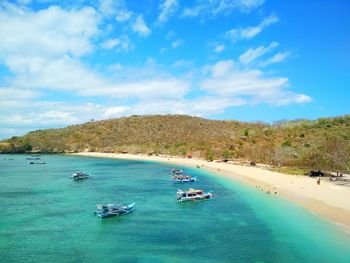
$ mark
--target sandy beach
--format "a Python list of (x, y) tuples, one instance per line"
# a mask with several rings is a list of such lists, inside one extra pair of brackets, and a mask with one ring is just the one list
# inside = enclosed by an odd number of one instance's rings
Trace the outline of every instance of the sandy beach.
[(83, 152), (75, 155), (106, 158), (113, 158), (133, 160), (155, 161), (201, 168), (232, 180), (239, 180), (261, 191), (262, 188), (265, 192), (270, 191), (272, 195), (276, 192), (279, 197), (285, 198), (298, 204), (310, 211), (324, 218), (346, 226), (346, 230), (350, 232), (350, 187), (335, 185), (334, 183), (322, 180), (320, 185), (317, 184), (317, 179), (304, 176), (299, 176), (283, 174), (274, 172), (261, 168), (221, 162), (210, 162), (200, 159), (193, 159), (176, 157), (162, 156), (153, 156), (109, 153)]

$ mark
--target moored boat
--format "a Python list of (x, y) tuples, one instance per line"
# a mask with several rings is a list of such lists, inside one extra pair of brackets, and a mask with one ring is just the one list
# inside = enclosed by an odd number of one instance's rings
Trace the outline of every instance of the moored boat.
[(172, 181), (175, 183), (189, 183), (196, 182), (198, 181), (197, 177), (192, 177), (188, 175), (173, 175), (172, 177)]
[(89, 174), (81, 172), (75, 172), (77, 173), (73, 173), (71, 177), (74, 180), (83, 180), (91, 178), (91, 176)]
[(182, 169), (172, 168), (170, 172), (170, 174), (175, 175), (183, 175), (183, 173)]
[(99, 204), (95, 206), (97, 206), (97, 210), (94, 213), (98, 216), (102, 218), (106, 218), (107, 217), (124, 215), (129, 213), (133, 211), (133, 206), (134, 208), (135, 203), (132, 203), (128, 205), (125, 205), (116, 203), (113, 203), (109, 204)]
[(215, 197), (215, 195), (210, 192), (205, 192), (202, 190), (194, 189), (190, 188), (190, 189), (186, 191), (184, 190), (178, 189), (176, 195), (177, 200), (180, 202), (193, 201), (206, 200), (211, 199)]
[(46, 162), (36, 162), (33, 161), (29, 162), (29, 164), (46, 164)]
[(42, 158), (38, 156), (33, 156), (31, 157), (26, 157), (26, 160), (39, 160)]

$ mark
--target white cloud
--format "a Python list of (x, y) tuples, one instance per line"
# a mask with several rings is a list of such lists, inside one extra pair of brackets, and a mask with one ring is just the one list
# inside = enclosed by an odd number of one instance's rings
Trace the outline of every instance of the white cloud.
[(191, 87), (189, 82), (179, 79), (174, 78), (164, 79), (159, 79), (155, 78), (149, 80), (145, 79), (137, 81), (131, 81), (118, 83), (114, 83), (99, 89), (80, 90), (80, 95), (91, 96), (108, 96), (116, 98), (128, 98), (133, 97), (141, 99), (171, 98), (181, 98), (188, 92)]
[(278, 63), (283, 61), (291, 55), (291, 52), (289, 51), (285, 51), (287, 52), (280, 52), (276, 54), (272, 57), (267, 59), (259, 64), (263, 67), (273, 64)]
[(22, 100), (26, 100), (36, 98), (40, 96), (40, 94), (39, 92), (35, 92), (30, 90), (13, 88), (4, 87), (0, 87), (0, 101)]
[(162, 23), (166, 22), (171, 15), (173, 15), (178, 8), (178, 0), (165, 0), (161, 3), (160, 8), (160, 13), (158, 17), (158, 21)]
[[(119, 77), (115, 79), (112, 77), (108, 78), (98, 74), (85, 66), (77, 60), (68, 58), (58, 59), (54, 61), (40, 58), (19, 58), (17, 57), (8, 63), (13, 71), (17, 73), (17, 77), (13, 80), (11, 84), (16, 87), (20, 87), (23, 89), (35, 89), (73, 92), (78, 95), (85, 96), (99, 96), (119, 98), (135, 97), (136, 98), (151, 98), (182, 97), (190, 88), (190, 83), (182, 80), (167, 76), (162, 76), (160, 72), (156, 75), (149, 63), (145, 69), (140, 68), (126, 69), (122, 72), (118, 72)], [(124, 73), (127, 79), (122, 79)]]
[(47, 57), (58, 56), (65, 54), (78, 57), (92, 51), (93, 49), (90, 39), (98, 33), (98, 23), (100, 22), (98, 14), (93, 8), (87, 7), (77, 10), (64, 10), (56, 6), (52, 6), (47, 9), (41, 10), (35, 13), (27, 10), (22, 10), (13, 6), (5, 5), (0, 8), (0, 60), (9, 55), (17, 55), (21, 56), (22, 54), (43, 56)]
[(192, 65), (193, 64), (192, 61), (182, 60), (178, 60), (173, 63), (173, 67), (179, 68), (188, 67)]
[(103, 118), (107, 118), (107, 119), (119, 117), (124, 114), (131, 109), (129, 108), (131, 107), (123, 106), (115, 106), (113, 107), (107, 107), (104, 111), (102, 115)]
[(220, 53), (225, 49), (225, 45), (223, 44), (217, 44), (214, 48), (214, 52), (216, 53)]
[(26, 104), (21, 101), (13, 101), (11, 106), (15, 106), (10, 111), (8, 107), (3, 108), (0, 103), (0, 122), (2, 126), (0, 129), (0, 137), (4, 138), (16, 135), (21, 135), (32, 130), (56, 127), (63, 127), (69, 125), (82, 123), (92, 120), (90, 119), (99, 120), (109, 118), (114, 118), (136, 114), (186, 114), (199, 116), (208, 114), (221, 113), (228, 107), (238, 106), (246, 103), (241, 99), (233, 99), (210, 96), (189, 100), (181, 98), (172, 98), (156, 100), (146, 100), (140, 101), (130, 106), (120, 105), (108, 106), (92, 103), (71, 103), (56, 101), (32, 101), (28, 100)]
[(243, 12), (248, 12), (263, 5), (266, 0), (217, 0), (203, 1), (197, 0), (195, 5), (192, 7), (188, 7), (183, 10), (182, 15), (184, 17), (195, 17), (200, 16), (203, 18), (206, 16), (215, 16), (220, 14), (224, 14), (226, 15), (231, 13), (236, 10)]
[(252, 103), (267, 103), (273, 105), (281, 105), (293, 103), (303, 103), (312, 100), (309, 96), (302, 94), (297, 94), (287, 90), (289, 83), (288, 78), (278, 77), (267, 77), (261, 70), (242, 70), (236, 67), (233, 61), (220, 61), (211, 67), (209, 76), (202, 81), (200, 85), (201, 89), (209, 93), (210, 94), (222, 97), (230, 97), (234, 98), (245, 97), (249, 97), (249, 101)]
[(225, 13), (229, 13), (233, 10), (237, 9), (244, 12), (248, 12), (253, 9), (259, 7), (264, 4), (265, 0), (222, 0), (218, 1), (218, 5), (216, 7), (213, 11), (214, 14)]
[(103, 48), (108, 49), (112, 49), (117, 46), (120, 45), (120, 40), (115, 38), (114, 39), (110, 39), (106, 41), (103, 43), (102, 44)]
[(103, 14), (107, 16), (110, 16), (115, 15), (117, 7), (117, 1), (113, 0), (100, 0), (99, 11)]
[(114, 38), (107, 40), (106, 41), (102, 43), (102, 47), (106, 49), (113, 49), (117, 51), (126, 51), (130, 50), (132, 46), (131, 45), (129, 38), (125, 35), (123, 35), (118, 38)]
[(262, 20), (257, 26), (253, 26), (244, 28), (240, 28), (232, 29), (226, 32), (225, 34), (226, 38), (230, 39), (233, 42), (244, 39), (249, 39), (253, 38), (259, 34), (267, 27), (279, 21), (279, 18), (275, 15), (270, 15), (270, 16)]
[(18, 3), (23, 5), (27, 5), (31, 3), (33, 1), (31, 0), (17, 0)]
[(265, 0), (239, 0), (241, 1), (237, 1), (237, 4), (242, 11), (248, 11), (255, 8), (262, 6), (264, 4)]
[(78, 60), (66, 57), (55, 59), (49, 59), (38, 57), (24, 57), (26, 56), (18, 57), (8, 57), (6, 63), (12, 72), (16, 73), (16, 78), (11, 81), (11, 84), (16, 87), (31, 89), (56, 90), (59, 91), (71, 91), (80, 93), (82, 90), (102, 88), (106, 84), (105, 80), (88, 68)]
[(294, 94), (294, 96), (295, 97), (289, 98), (293, 101), (297, 103), (307, 103), (312, 101), (312, 98), (306, 95), (302, 94)]
[(132, 26), (132, 30), (142, 36), (146, 37), (150, 35), (151, 34), (151, 30), (148, 27), (144, 21), (143, 17), (142, 15), (138, 15)]
[(119, 63), (115, 63), (117, 64), (113, 64), (109, 66), (108, 65), (108, 70), (112, 72), (119, 71), (121, 71), (123, 69), (123, 65)]
[(234, 66), (234, 61), (232, 60), (224, 60), (218, 62), (214, 65), (210, 67), (210, 69), (212, 76), (217, 77), (219, 77), (227, 74)]
[(11, 111), (7, 108), (0, 107), (2, 109), (0, 113), (0, 121), (2, 125), (2, 128), (9, 128), (23, 130), (27, 131), (40, 128), (51, 127), (59, 127), (74, 124), (82, 123), (90, 120), (91, 119), (102, 119), (122, 116), (129, 108), (125, 106), (107, 106), (91, 103), (81, 103), (81, 104), (56, 101), (32, 101), (28, 100), (26, 104), (21, 101), (14, 101), (10, 102), (13, 106), (17, 105), (17, 107), (11, 109)]
[(26, 129), (10, 128), (6, 128), (0, 127), (0, 140), (3, 139), (7, 139), (12, 137), (16, 135), (17, 136), (23, 135), (29, 131), (31, 131)]
[[(59, 92), (71, 92), (76, 95), (84, 96), (129, 97), (141, 98), (154, 96), (158, 98), (164, 96), (170, 96), (179, 97), (189, 88), (189, 84), (181, 80), (175, 80), (170, 76), (160, 76), (159, 72), (150, 76), (143, 76), (138, 67), (127, 74), (120, 71), (117, 73), (127, 75), (130, 80), (115, 76), (106, 77), (96, 72), (80, 61), (79, 57), (93, 49), (92, 39), (98, 32), (99, 15), (91, 8), (85, 8), (77, 10), (66, 11), (58, 7), (53, 7), (35, 12), (19, 9), (15, 7), (7, 8), (0, 15), (0, 52), (2, 61), (13, 74), (13, 77), (7, 79), (7, 86), (19, 89), (36, 90), (49, 90)], [(102, 43), (103, 48), (124, 49), (129, 49), (128, 38), (122, 36)], [(139, 33), (148, 34), (149, 30), (143, 23), (143, 19), (140, 15), (136, 22), (135, 28)]]
[(185, 114), (190, 115), (201, 116), (209, 114), (222, 113), (226, 108), (230, 107), (239, 106), (245, 104), (244, 100), (240, 99), (235, 99), (225, 98), (214, 96), (207, 96), (205, 97), (200, 97), (192, 100), (184, 99), (171, 100), (145, 101), (141, 103), (134, 105), (128, 113), (131, 114), (160, 114), (158, 113), (167, 114)]
[(119, 22), (123, 22), (127, 21), (132, 17), (133, 13), (126, 8), (124, 0), (101, 0), (100, 3), (99, 8), (100, 14), (101, 12), (104, 16), (111, 17), (115, 17), (115, 19)]
[(133, 13), (127, 10), (119, 10), (116, 15), (115, 18), (118, 22), (123, 22), (127, 21), (132, 17)]
[(172, 48), (176, 49), (177, 48), (181, 47), (183, 45), (184, 41), (182, 39), (178, 39), (174, 41), (171, 43)]
[(244, 64), (249, 64), (256, 60), (258, 58), (262, 56), (271, 51), (278, 46), (278, 44), (277, 42), (273, 42), (267, 47), (263, 46), (259, 46), (258, 48), (253, 49), (251, 48), (249, 49), (239, 57), (240, 62)]
[(202, 11), (203, 10), (204, 10), (202, 6), (197, 6), (193, 8), (185, 8), (182, 14), (183, 17), (196, 17), (200, 15)]

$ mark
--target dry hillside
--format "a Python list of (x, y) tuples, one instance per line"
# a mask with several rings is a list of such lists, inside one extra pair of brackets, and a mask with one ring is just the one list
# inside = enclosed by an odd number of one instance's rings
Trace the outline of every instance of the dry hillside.
[(38, 150), (44, 152), (72, 152), (87, 151), (120, 152), (185, 155), (190, 155), (212, 159), (226, 159), (237, 158), (278, 165), (311, 168), (320, 168), (339, 171), (346, 171), (350, 169), (350, 115), (333, 118), (324, 118), (312, 121), (304, 120), (281, 122), (271, 125), (263, 123), (249, 123), (234, 121), (207, 120), (202, 118), (178, 115), (157, 115), (153, 116), (134, 116), (109, 120), (90, 122), (80, 125), (75, 125), (60, 129), (53, 129), (33, 131), (22, 137), (14, 137), (0, 143), (0, 152), (23, 152), (33, 150)]

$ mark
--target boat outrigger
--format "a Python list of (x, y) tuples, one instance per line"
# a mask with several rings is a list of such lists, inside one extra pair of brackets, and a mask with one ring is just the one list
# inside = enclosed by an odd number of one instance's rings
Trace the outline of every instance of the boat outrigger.
[(93, 213), (102, 218), (104, 218), (114, 216), (118, 216), (127, 214), (133, 211), (133, 206), (134, 208), (135, 203), (132, 203), (128, 205), (125, 205), (116, 203), (114, 204), (99, 204), (95, 206), (97, 206), (97, 210)]
[(77, 173), (73, 173), (71, 177), (74, 180), (82, 180), (89, 179), (92, 177), (89, 174), (81, 172), (75, 172)]
[(179, 189), (177, 190), (176, 197), (179, 202), (193, 201), (206, 200), (211, 199), (215, 197), (215, 195), (210, 192), (205, 192), (202, 190), (198, 190), (190, 188), (190, 189), (186, 191)]
[(196, 182), (198, 181), (197, 177), (192, 177), (188, 175), (173, 175), (172, 177), (172, 181), (175, 183), (189, 183)]

